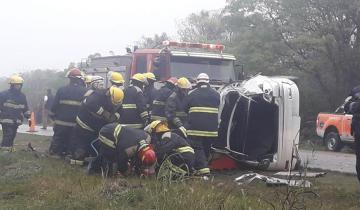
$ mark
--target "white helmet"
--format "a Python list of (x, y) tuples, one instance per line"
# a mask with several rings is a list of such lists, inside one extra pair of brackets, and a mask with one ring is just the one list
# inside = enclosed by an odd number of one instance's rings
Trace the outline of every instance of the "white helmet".
[(200, 73), (197, 77), (197, 83), (209, 83), (209, 76), (205, 73)]
[(96, 75), (95, 75), (91, 77), (91, 80), (90, 85), (95, 89), (103, 89), (105, 86), (104, 82), (104, 78), (100, 76)]

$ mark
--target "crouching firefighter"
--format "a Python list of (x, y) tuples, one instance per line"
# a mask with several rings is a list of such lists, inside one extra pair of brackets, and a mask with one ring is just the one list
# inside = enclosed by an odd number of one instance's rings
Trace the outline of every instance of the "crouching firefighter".
[(9, 85), (10, 83), (10, 89), (0, 93), (0, 122), (2, 126), (3, 136), (0, 148), (9, 151), (13, 151), (13, 145), (14, 141), (17, 131), (18, 126), (22, 124), (23, 118), (30, 118), (30, 112), (28, 111), (28, 107), (26, 97), (21, 91), (23, 83), (23, 78), (17, 75), (15, 75), (10, 77)]
[(218, 110), (220, 102), (220, 94), (210, 87), (209, 83), (209, 79), (208, 74), (202, 73), (198, 75), (196, 88), (189, 92), (189, 94), (185, 100), (185, 109), (188, 114), (188, 131), (187, 129), (188, 140), (190, 144), (195, 150), (195, 158), (194, 167), (197, 171), (197, 174), (201, 176), (207, 176), (210, 174), (210, 170), (208, 167), (208, 158), (209, 160), (211, 146), (214, 140), (216, 140), (218, 136)]
[(119, 115), (116, 112), (121, 105), (124, 95), (122, 90), (112, 85), (109, 89), (101, 90), (97, 90), (93, 91), (91, 95), (87, 96), (83, 101), (80, 108), (79, 112), (76, 118), (76, 125), (73, 132), (71, 140), (71, 144), (72, 156), (70, 162), (71, 164), (80, 165), (84, 165), (84, 159), (89, 156), (95, 156), (94, 150), (91, 146), (91, 142), (97, 139), (99, 131), (101, 127), (109, 123), (117, 121), (119, 119)]
[[(101, 128), (98, 139), (100, 143), (100, 147), (98, 151), (98, 155), (95, 160), (90, 163), (88, 167), (88, 173), (91, 174), (100, 172), (102, 170), (107, 175), (120, 174), (124, 176), (129, 175), (134, 170), (139, 175), (144, 175), (149, 176), (155, 174), (154, 166), (157, 160), (155, 152), (150, 144), (151, 140), (149, 135), (145, 131), (124, 126), (118, 123), (110, 123)], [(117, 168), (116, 170), (112, 169), (115, 162)]]
[(170, 130), (167, 123), (168, 122), (157, 120), (147, 126), (144, 130), (150, 134), (155, 151), (157, 155), (159, 168), (167, 158), (172, 163), (171, 170), (177, 174), (188, 175), (192, 174), (193, 170), (192, 166), (194, 161), (194, 150), (185, 139)]
[(344, 109), (347, 114), (351, 114), (353, 115), (352, 119), (351, 128), (351, 135), (354, 136), (355, 140), (355, 144), (356, 164), (357, 177), (360, 182), (360, 85), (352, 89), (352, 90), (344, 106)]

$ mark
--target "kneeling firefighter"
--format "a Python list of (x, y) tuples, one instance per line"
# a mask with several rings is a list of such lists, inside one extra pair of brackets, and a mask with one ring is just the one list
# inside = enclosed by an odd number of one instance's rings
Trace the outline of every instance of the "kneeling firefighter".
[(157, 120), (147, 126), (144, 130), (151, 134), (152, 145), (154, 145), (155, 151), (157, 155), (159, 165), (169, 157), (169, 159), (174, 166), (178, 166), (177, 167), (170, 168), (175, 172), (183, 174), (191, 174), (193, 171), (194, 151), (192, 147), (188, 143), (185, 139), (170, 130), (166, 122)]
[(71, 140), (72, 159), (70, 161), (71, 164), (82, 165), (84, 164), (84, 159), (90, 155), (95, 156), (91, 147), (91, 142), (95, 140), (101, 127), (109, 123), (117, 121), (119, 117), (117, 113), (118, 108), (121, 104), (124, 97), (123, 91), (119, 88), (113, 86), (108, 89), (102, 90), (97, 90), (93, 91), (91, 95), (87, 96), (83, 101), (80, 107), (78, 114), (76, 118), (76, 125), (73, 132)]
[(118, 123), (110, 123), (101, 128), (98, 139), (100, 143), (99, 153), (95, 160), (91, 162), (88, 168), (88, 174), (99, 172), (103, 169), (108, 169), (107, 174), (113, 174), (113, 163), (116, 163), (117, 167), (117, 173), (124, 175), (128, 175), (133, 168), (139, 174), (148, 176), (154, 174), (153, 166), (155, 165), (157, 159), (155, 152), (150, 144), (151, 140), (149, 135), (145, 131), (124, 126)]

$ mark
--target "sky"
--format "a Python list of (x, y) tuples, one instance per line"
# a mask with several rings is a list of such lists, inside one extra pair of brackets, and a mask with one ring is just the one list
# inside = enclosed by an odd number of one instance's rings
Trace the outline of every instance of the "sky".
[(225, 6), (225, 0), (96, 0), (0, 0), (0, 75), (4, 76), (14, 73), (37, 69), (56, 69), (61, 70), (67, 67), (70, 62), (79, 62), (90, 54), (97, 52), (107, 56), (111, 50), (116, 54), (124, 54), (126, 46), (131, 46), (143, 36), (151, 37), (155, 34), (165, 32), (172, 37), (176, 37), (176, 24), (192, 13), (196, 13), (202, 10), (212, 10), (219, 9)]

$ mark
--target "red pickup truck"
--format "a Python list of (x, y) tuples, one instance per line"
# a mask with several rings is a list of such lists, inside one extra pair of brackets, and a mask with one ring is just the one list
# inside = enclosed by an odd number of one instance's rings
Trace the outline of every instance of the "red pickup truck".
[(328, 150), (333, 151), (338, 151), (346, 144), (351, 144), (354, 142), (354, 138), (351, 134), (351, 125), (352, 115), (346, 114), (344, 112), (343, 107), (339, 107), (334, 113), (319, 113), (317, 117), (316, 125), (316, 129), (317, 135), (321, 137)]

